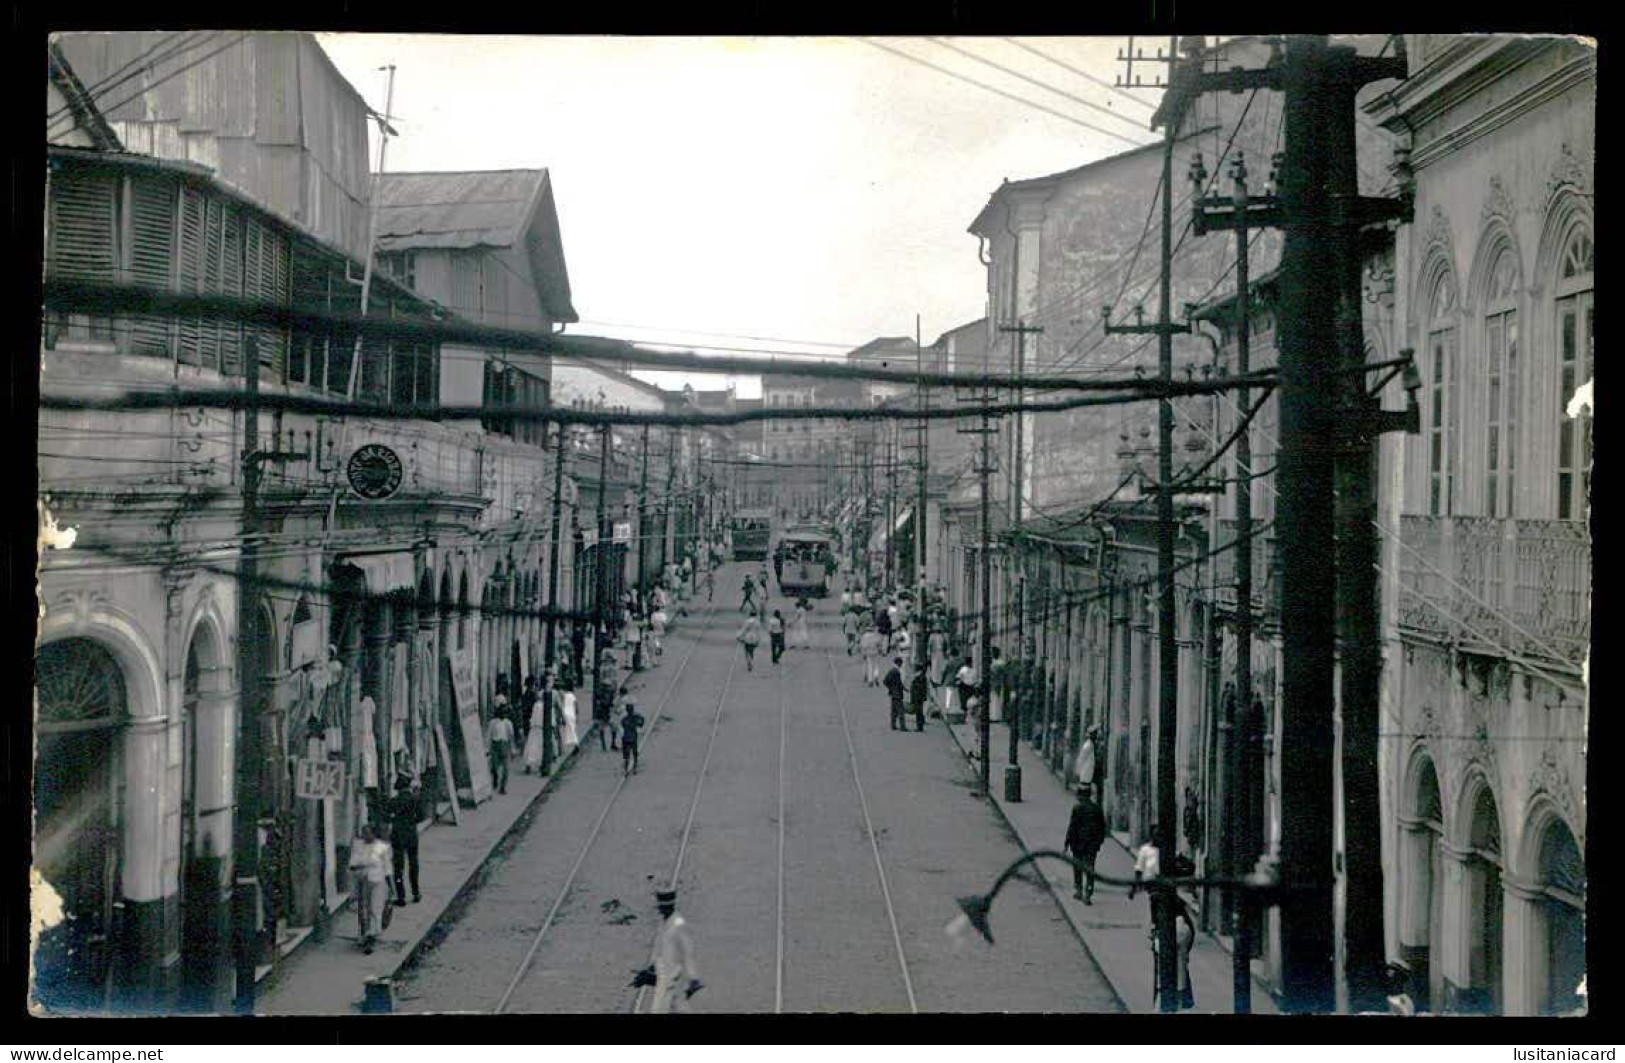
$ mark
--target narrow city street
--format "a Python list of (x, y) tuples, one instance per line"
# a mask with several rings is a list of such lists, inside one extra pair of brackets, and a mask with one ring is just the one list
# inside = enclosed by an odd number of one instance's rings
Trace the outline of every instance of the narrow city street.
[[(882, 690), (864, 687), (859, 660), (845, 655), (834, 602), (814, 605), (811, 649), (790, 649), (776, 667), (763, 645), (753, 671), (746, 670), (734, 635), (740, 618), (731, 594), (748, 566), (731, 564), (720, 573), (714, 615), (697, 608), (656, 667), (641, 674), (631, 695), (650, 722), (639, 773), (623, 781), (620, 755), (586, 748), (512, 847), (498, 853), (482, 883), (397, 985), (398, 1009), (411, 1012), (488, 1011), (527, 1012), (627, 1012), (637, 1005), (631, 975), (648, 960), (658, 920), (652, 895), (675, 877), (705, 988), (691, 1004), (699, 1012), (1117, 1011), (1121, 1005), (1043, 887), (1020, 881), (1000, 895), (997, 948), (975, 939), (956, 949), (943, 929), (955, 914), (954, 897), (983, 890), (1020, 849), (992, 808), (970, 794), (971, 775), (939, 722), (922, 733), (890, 731)], [(790, 606), (776, 595), (769, 608)]]

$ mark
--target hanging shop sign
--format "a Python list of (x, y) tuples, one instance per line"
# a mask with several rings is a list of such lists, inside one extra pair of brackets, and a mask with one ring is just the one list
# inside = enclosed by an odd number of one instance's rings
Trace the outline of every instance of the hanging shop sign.
[(311, 758), (300, 758), (297, 762), (295, 776), (295, 792), (297, 797), (311, 799), (341, 799), (345, 796), (346, 776), (345, 764), (341, 761)]
[(393, 495), (399, 488), (403, 477), (403, 465), (398, 455), (390, 448), (381, 444), (373, 443), (358, 448), (351, 456), (346, 466), (347, 479), (352, 489), (360, 497), (372, 500), (384, 499)]
[(625, 522), (615, 522), (613, 526), (613, 541), (617, 543), (630, 543), (632, 536), (632, 524), (629, 520)]

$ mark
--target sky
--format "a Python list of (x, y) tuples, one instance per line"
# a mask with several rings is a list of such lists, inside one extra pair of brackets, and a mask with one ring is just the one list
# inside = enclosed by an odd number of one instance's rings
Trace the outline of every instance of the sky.
[[(918, 315), (924, 342), (984, 315), (986, 278), (969, 225), (1001, 182), (1066, 170), (1155, 139), (1147, 124), (1159, 92), (1141, 89), (1130, 99), (1002, 38), (758, 38), (510, 37), (322, 34), (319, 39), (340, 70), (380, 113), (385, 108), (386, 64), (396, 65), (388, 171), (549, 168), (575, 306), (582, 320), (569, 331), (667, 345), (700, 345), (833, 358), (877, 336), (912, 336)], [(1111, 84), (1124, 38), (1021, 38), (1020, 43)], [(721, 378), (648, 373), (664, 386), (719, 387)], [(760, 393), (755, 378), (741, 378), (741, 397)]]

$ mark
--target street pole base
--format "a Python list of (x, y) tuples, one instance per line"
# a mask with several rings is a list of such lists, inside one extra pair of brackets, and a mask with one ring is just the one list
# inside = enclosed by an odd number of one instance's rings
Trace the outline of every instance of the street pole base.
[(361, 1011), (365, 1014), (389, 1014), (394, 1012), (394, 989), (392, 979), (385, 977), (369, 978), (365, 983)]
[(1004, 771), (1004, 799), (1008, 802), (1020, 802), (1022, 790), (1022, 769), (1015, 765), (1007, 765)]

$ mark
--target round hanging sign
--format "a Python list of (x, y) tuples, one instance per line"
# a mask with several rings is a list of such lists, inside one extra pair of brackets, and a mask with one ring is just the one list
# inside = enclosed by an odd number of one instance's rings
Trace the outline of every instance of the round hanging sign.
[(374, 500), (388, 498), (396, 492), (402, 482), (403, 468), (400, 458), (393, 450), (381, 444), (367, 444), (357, 449), (348, 461), (346, 469), (349, 483), (354, 492), (363, 498)]

